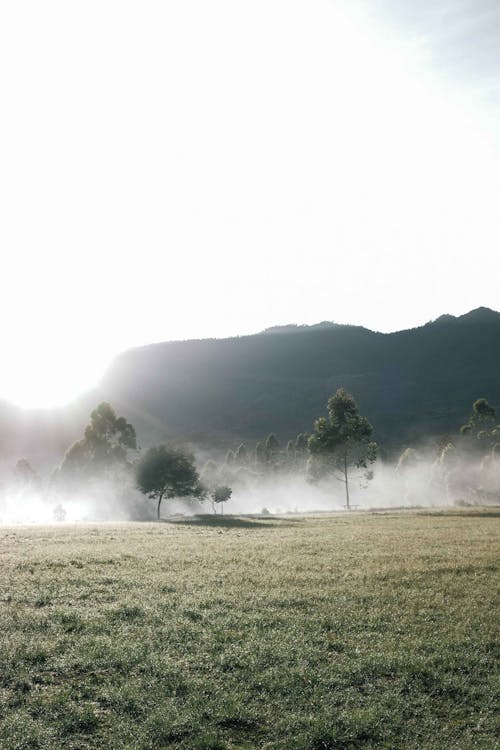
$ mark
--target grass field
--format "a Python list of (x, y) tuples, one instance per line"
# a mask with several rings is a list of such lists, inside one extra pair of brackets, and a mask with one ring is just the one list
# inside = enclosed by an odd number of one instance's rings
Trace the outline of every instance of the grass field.
[(343, 750), (363, 748), (465, 749), (495, 749), (495, 697), (498, 693), (498, 606), (495, 602), (500, 529), (500, 512), (486, 509), (460, 512), (413, 512), (258, 519), (221, 517), (185, 519), (175, 523), (2, 528), (0, 532), (0, 747), (4, 750), (39, 748), (50, 750), (97, 748), (131, 750), (170, 748), (201, 749)]

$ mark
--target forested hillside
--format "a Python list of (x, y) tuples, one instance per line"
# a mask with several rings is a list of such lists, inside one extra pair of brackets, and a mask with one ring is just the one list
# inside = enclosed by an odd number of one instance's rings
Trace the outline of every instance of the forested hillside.
[[(457, 430), (468, 414), (473, 400), (484, 396), (495, 406), (500, 406), (500, 313), (481, 308), (458, 318), (447, 315), (419, 328), (388, 334), (376, 333), (360, 327), (329, 325), (274, 328), (260, 334), (236, 338), (163, 343), (130, 350), (118, 357), (105, 375), (100, 386), (70, 406), (47, 414), (24, 412), (4, 406), (1, 437), (3, 449), (38, 460), (59, 460), (65, 448), (81, 433), (91, 407), (106, 399), (136, 426), (141, 446), (173, 436), (188, 439), (201, 447), (217, 451), (243, 440), (255, 441), (273, 431), (284, 441), (312, 428), (314, 418), (324, 411), (327, 398), (341, 385), (351, 392), (374, 426), (376, 437), (386, 451), (429, 437)], [(42, 454), (31, 456), (30, 452), (43, 439)]]

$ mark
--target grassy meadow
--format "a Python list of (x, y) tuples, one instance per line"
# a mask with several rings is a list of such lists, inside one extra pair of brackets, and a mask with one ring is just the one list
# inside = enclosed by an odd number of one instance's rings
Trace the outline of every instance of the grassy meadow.
[(0, 746), (3, 750), (104, 748), (108, 750), (188, 749), (193, 750), (356, 750), (362, 748), (464, 750), (496, 748), (495, 721), (498, 686), (498, 603), (494, 603), (498, 576), (500, 512), (486, 509), (443, 512), (352, 513), (312, 517), (268, 518), (201, 517), (161, 523), (0, 528)]

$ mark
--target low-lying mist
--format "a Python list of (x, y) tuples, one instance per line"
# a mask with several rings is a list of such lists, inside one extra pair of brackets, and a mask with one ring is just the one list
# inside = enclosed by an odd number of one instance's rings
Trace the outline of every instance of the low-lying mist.
[[(496, 457), (488, 463), (475, 456), (443, 455), (437, 460), (433, 451), (409, 449), (397, 463), (378, 460), (373, 467), (370, 478), (363, 472), (352, 470), (349, 475), (350, 508), (362, 510), (483, 504), (498, 503), (500, 499), (500, 461)], [(85, 480), (67, 487), (55, 486), (49, 482), (44, 487), (41, 481), (20, 485), (18, 478), (4, 480), (0, 489), (0, 525), (127, 521), (147, 521), (156, 519), (156, 502), (143, 494), (136, 488), (132, 474), (128, 472), (105, 480)], [(216, 505), (209, 500), (185, 499), (163, 500), (162, 517), (207, 513), (242, 514), (280, 514), (346, 511), (345, 482), (340, 478), (331, 475), (313, 483), (302, 466), (301, 470), (274, 470), (264, 473), (238, 468), (227, 471), (221, 478), (232, 488), (232, 495), (228, 502)]]

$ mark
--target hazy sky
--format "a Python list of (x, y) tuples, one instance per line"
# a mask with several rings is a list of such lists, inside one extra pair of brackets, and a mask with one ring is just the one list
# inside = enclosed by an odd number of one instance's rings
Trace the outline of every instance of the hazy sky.
[(6, 0), (0, 4), (0, 216), (2, 347), (0, 394), (23, 404), (45, 405), (67, 399), (94, 381), (112, 354), (133, 345), (175, 338), (222, 336), (256, 331), (273, 324), (331, 319), (387, 331), (418, 325), (445, 312), (459, 314), (479, 305), (500, 308), (500, 4), (495, 0), (130, 0), (43, 1)]

